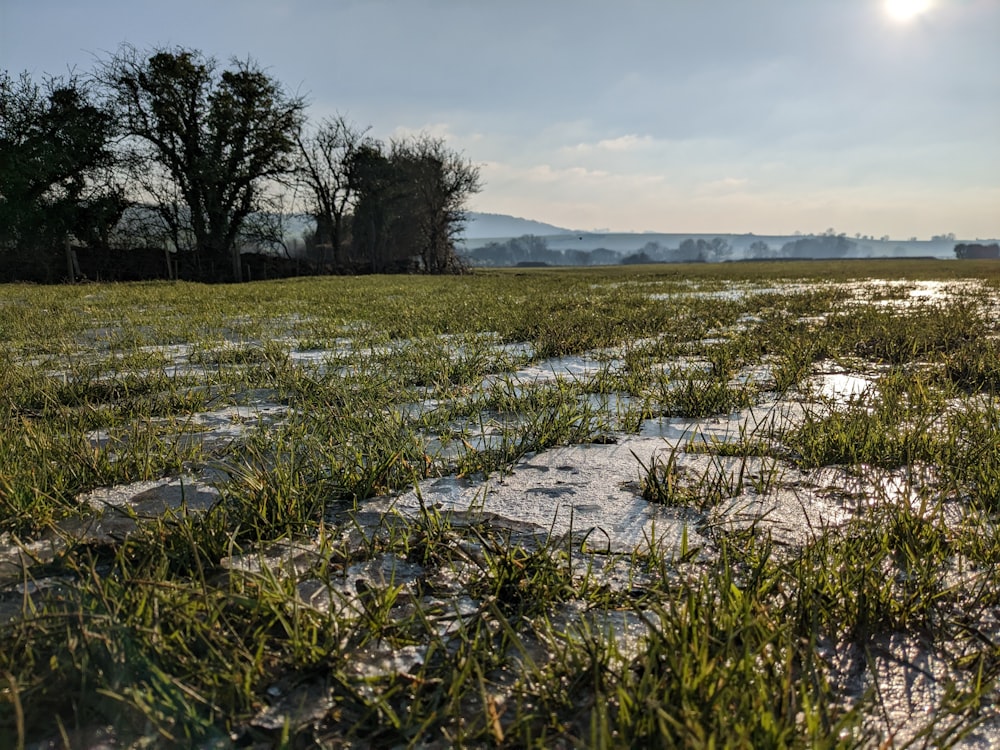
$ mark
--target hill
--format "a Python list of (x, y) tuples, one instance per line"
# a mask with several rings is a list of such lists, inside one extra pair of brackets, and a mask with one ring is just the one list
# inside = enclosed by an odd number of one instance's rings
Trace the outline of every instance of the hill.
[(923, 257), (954, 258), (955, 237), (935, 237), (929, 240), (897, 240), (867, 236), (825, 233), (821, 235), (782, 235), (675, 233), (608, 233), (566, 230), (541, 222), (495, 214), (469, 214), (475, 218), (464, 237), (459, 238), (460, 251), (475, 265), (596, 265), (635, 262), (668, 262), (704, 260), (859, 258), (906, 258)]
[(537, 221), (501, 214), (470, 212), (467, 215), (468, 219), (462, 236), (467, 240), (519, 237), (525, 235), (545, 236), (570, 233), (574, 231)]

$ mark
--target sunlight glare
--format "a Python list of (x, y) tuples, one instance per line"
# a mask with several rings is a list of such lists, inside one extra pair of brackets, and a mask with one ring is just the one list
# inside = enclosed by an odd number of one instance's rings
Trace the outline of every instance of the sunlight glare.
[(911, 21), (929, 10), (931, 6), (931, 0), (885, 0), (885, 11), (892, 20), (898, 22), (903, 23)]

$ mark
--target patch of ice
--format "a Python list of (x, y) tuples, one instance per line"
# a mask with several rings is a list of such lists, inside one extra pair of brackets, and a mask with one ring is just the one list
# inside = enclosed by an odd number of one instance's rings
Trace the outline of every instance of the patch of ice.
[(640, 461), (665, 450), (666, 446), (663, 440), (629, 437), (616, 444), (588, 444), (557, 448), (524, 458), (506, 476), (485, 481), (425, 480), (417, 489), (394, 498), (369, 501), (368, 510), (393, 508), (408, 514), (417, 514), (422, 503), (437, 508), (441, 513), (475, 511), (533, 525), (554, 538), (585, 539), (584, 546), (592, 551), (629, 552), (651, 546), (677, 548), (686, 532), (690, 544), (698, 547), (697, 532), (690, 528), (694, 517), (683, 509), (670, 509), (650, 504), (640, 496), (637, 489), (641, 471)]

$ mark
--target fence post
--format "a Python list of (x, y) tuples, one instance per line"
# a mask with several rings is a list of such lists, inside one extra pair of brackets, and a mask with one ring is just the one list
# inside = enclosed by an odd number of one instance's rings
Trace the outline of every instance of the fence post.
[(67, 269), (69, 282), (74, 284), (76, 280), (75, 265), (73, 254), (71, 247), (69, 235), (67, 234), (64, 238), (64, 245), (67, 264)]

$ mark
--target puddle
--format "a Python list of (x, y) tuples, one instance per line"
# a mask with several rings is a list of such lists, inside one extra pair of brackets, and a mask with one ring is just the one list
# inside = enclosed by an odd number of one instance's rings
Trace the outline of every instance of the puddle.
[(219, 500), (219, 493), (216, 488), (205, 484), (204, 480), (189, 476), (139, 482), (128, 485), (97, 489), (79, 496), (78, 501), (89, 506), (97, 512), (104, 512), (110, 509), (125, 510), (140, 518), (160, 517), (169, 511), (205, 512)]
[[(956, 718), (939, 711), (953, 685), (962, 683), (965, 678), (955, 672), (946, 661), (914, 637), (899, 633), (877, 637), (863, 649), (850, 647), (835, 652), (841, 681), (840, 690), (849, 703), (861, 700), (870, 689), (878, 692), (879, 711), (865, 716), (864, 725), (879, 747), (904, 747), (919, 741), (922, 730), (933, 723), (941, 722), (938, 731)], [(975, 746), (959, 741), (958, 747)], [(987, 747), (996, 747), (991, 741)]]
[(643, 437), (660, 437), (670, 442), (682, 441), (710, 445), (714, 443), (732, 443), (743, 439), (768, 441), (772, 436), (792, 428), (803, 420), (806, 405), (790, 401), (764, 401), (753, 406), (727, 415), (696, 419), (668, 417), (645, 420), (641, 423), (639, 434)]
[(296, 730), (320, 721), (333, 706), (332, 692), (328, 685), (321, 682), (306, 682), (305, 684), (283, 685), (271, 685), (265, 693), (272, 702), (249, 721), (251, 727), (278, 735), (283, 731)]
[(810, 378), (806, 387), (808, 392), (828, 403), (841, 404), (868, 400), (877, 394), (877, 380), (871, 377), (845, 372), (831, 372), (821, 374)]
[(204, 478), (185, 476), (97, 489), (79, 496), (78, 503), (91, 511), (83, 516), (62, 520), (36, 540), (22, 541), (8, 536), (0, 537), (0, 584), (22, 579), (30, 568), (51, 563), (74, 544), (116, 545), (136, 531), (142, 522), (174, 514), (207, 512), (220, 498), (218, 490)]
[(610, 353), (594, 353), (590, 355), (571, 355), (546, 359), (528, 366), (510, 374), (488, 378), (484, 385), (490, 385), (497, 380), (508, 378), (513, 381), (522, 383), (529, 382), (534, 383), (545, 382), (563, 378), (580, 381), (588, 379), (607, 371), (612, 372), (623, 367), (620, 360), (610, 358)]
[[(184, 451), (195, 445), (205, 452), (219, 452), (257, 428), (267, 425), (274, 426), (291, 412), (287, 405), (263, 401), (252, 405), (234, 405), (207, 412), (195, 412), (180, 418), (154, 419), (149, 420), (149, 427), (162, 433), (165, 440), (175, 442), (179, 450)], [(129, 440), (128, 434), (114, 435), (103, 429), (86, 432), (86, 438), (95, 450), (110, 450), (114, 461), (114, 453), (128, 450)]]
[[(917, 281), (868, 279), (859, 281), (832, 283), (817, 282), (813, 283), (790, 282), (768, 285), (757, 285), (744, 282), (726, 282), (721, 289), (704, 290), (679, 288), (675, 291), (651, 294), (650, 299), (668, 301), (686, 298), (741, 302), (753, 296), (774, 295), (784, 296), (811, 293), (819, 289), (843, 292), (847, 297), (845, 305), (871, 304), (905, 309), (916, 305), (946, 303), (956, 299), (967, 299), (989, 290), (980, 280), (921, 280)], [(758, 322), (744, 317), (741, 322)]]
[(726, 288), (715, 290), (700, 291), (696, 290), (650, 294), (651, 299), (663, 301), (671, 301), (680, 298), (716, 300), (738, 302), (752, 296), (772, 294), (792, 294), (805, 288), (798, 285), (776, 286), (731, 285)]
[[(885, 280), (878, 282), (869, 282), (864, 285), (858, 285), (860, 292), (877, 297), (866, 301), (879, 306), (899, 308), (903, 309), (917, 305), (936, 304), (946, 303), (958, 299), (966, 299), (984, 292), (983, 282), (972, 280), (956, 280), (946, 281), (934, 280), (904, 281)], [(894, 296), (887, 299), (879, 299), (877, 295), (887, 293)]]
[(685, 530), (692, 547), (704, 542), (690, 526), (699, 517), (683, 509), (668, 509), (648, 503), (637, 491), (641, 468), (637, 455), (644, 460), (665, 450), (665, 442), (656, 439), (626, 438), (615, 444), (591, 444), (554, 448), (521, 460), (508, 475), (482, 482), (450, 478), (422, 481), (417, 489), (391, 499), (379, 499), (365, 503), (365, 509), (386, 512), (393, 509), (413, 517), (420, 512), (421, 502), (441, 513), (464, 512), (483, 513), (527, 525), (540, 537), (556, 541), (570, 538), (593, 552), (630, 552), (653, 545), (678, 549)]

